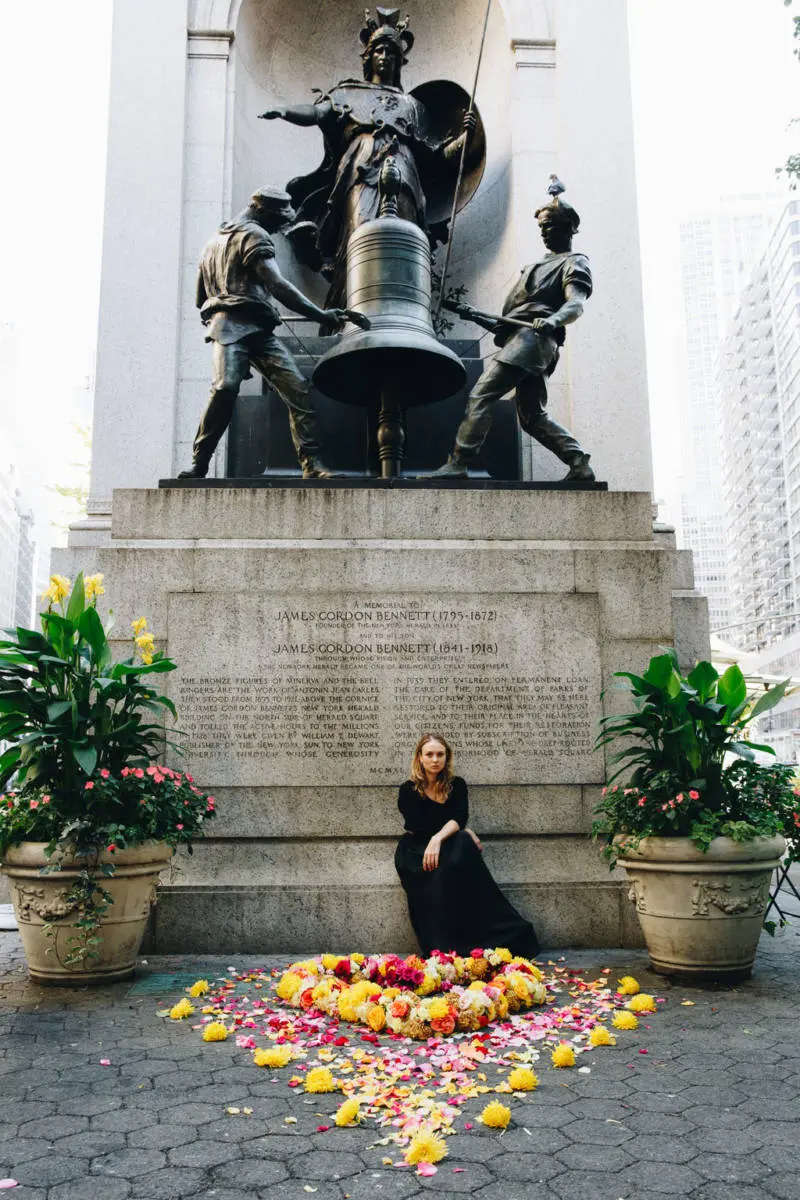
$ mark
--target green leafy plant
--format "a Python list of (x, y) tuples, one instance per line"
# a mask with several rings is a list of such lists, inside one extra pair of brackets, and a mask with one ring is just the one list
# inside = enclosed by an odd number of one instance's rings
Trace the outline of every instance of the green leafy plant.
[(11, 744), (0, 757), (0, 789), (16, 774), (18, 787), (49, 785), (59, 794), (80, 794), (84, 782), (102, 766), (115, 773), (129, 763), (147, 764), (173, 742), (166, 739), (162, 720), (166, 710), (175, 717), (174, 704), (143, 682), (145, 676), (176, 670), (176, 664), (156, 650), (143, 618), (134, 623), (134, 655), (114, 664), (108, 637), (114, 620), (104, 626), (96, 610), (97, 596), (103, 593), (101, 575), (84, 579), (80, 573), (68, 595), (68, 581), (53, 575), (47, 611), (41, 614), (41, 632), (20, 627), (6, 631), (11, 638), (0, 642), (0, 740)]
[(28, 841), (46, 843), (44, 873), (60, 870), (67, 859), (79, 869), (79, 876), (64, 895), (65, 908), (77, 914), (65, 965), (70, 966), (96, 955), (99, 922), (113, 900), (103, 883), (115, 874), (114, 853), (152, 840), (191, 847), (191, 841), (215, 813), (215, 800), (197, 787), (192, 776), (155, 762), (167, 746), (179, 749), (163, 728), (166, 715), (177, 716), (172, 702), (148, 685), (147, 676), (176, 670), (176, 664), (157, 650), (144, 617), (132, 622), (133, 655), (121, 662), (114, 662), (109, 641), (113, 618), (104, 626), (95, 607), (104, 591), (101, 574), (85, 578), (79, 573), (73, 586), (61, 576), (53, 576), (47, 593), (48, 607), (41, 615), (41, 633), (17, 626), (0, 645), (0, 742), (8, 742), (0, 762), (0, 846), (0, 857), (12, 846)]
[[(605, 842), (604, 855), (612, 867), (617, 857), (614, 839), (622, 834), (632, 849), (646, 836), (688, 836), (704, 851), (716, 835), (740, 840), (782, 833), (791, 840), (800, 830), (800, 802), (792, 767), (760, 765), (755, 752), (774, 754), (772, 748), (747, 741), (748, 727), (755, 718), (774, 707), (785, 696), (788, 680), (765, 691), (756, 701), (749, 697), (742, 671), (734, 664), (721, 676), (710, 662), (699, 662), (686, 678), (681, 674), (674, 650), (653, 657), (643, 676), (620, 671), (635, 705), (634, 711), (602, 718), (597, 748), (619, 747), (608, 760), (617, 766), (595, 810), (592, 836)], [(623, 775), (628, 775), (624, 784), (613, 783)]]

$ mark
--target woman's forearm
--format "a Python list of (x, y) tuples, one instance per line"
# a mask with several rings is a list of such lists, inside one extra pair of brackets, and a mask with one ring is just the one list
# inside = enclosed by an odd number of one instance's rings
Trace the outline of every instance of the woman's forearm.
[(433, 836), (441, 842), (452, 836), (456, 833), (460, 831), (460, 827), (457, 821), (453, 820), (450, 820)]

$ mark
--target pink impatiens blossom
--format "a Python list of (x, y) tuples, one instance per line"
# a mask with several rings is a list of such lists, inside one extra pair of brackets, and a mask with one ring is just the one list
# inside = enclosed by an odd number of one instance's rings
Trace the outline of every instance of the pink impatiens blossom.
[(34, 809), (38, 808), (39, 804), (39, 801), (35, 800), (31, 800), (29, 806), (30, 809)]
[(85, 785), (85, 790), (92, 790), (94, 787), (94, 783), (91, 781), (87, 781)]

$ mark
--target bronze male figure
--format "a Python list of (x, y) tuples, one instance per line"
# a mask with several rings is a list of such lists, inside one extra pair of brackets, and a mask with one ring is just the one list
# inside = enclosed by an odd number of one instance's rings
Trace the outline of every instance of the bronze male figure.
[(580, 317), (593, 288), (588, 258), (572, 251), (572, 238), (580, 223), (576, 210), (557, 195), (535, 213), (548, 254), (540, 263), (525, 266), (506, 300), (500, 317), (485, 314), (463, 304), (447, 306), (493, 333), (500, 350), (481, 375), (468, 398), (465, 415), (457, 431), (455, 445), (447, 462), (433, 474), (448, 477), (467, 477), (469, 464), (475, 459), (491, 427), (493, 405), (514, 389), (518, 418), (523, 429), (570, 467), (564, 480), (594, 480), (589, 458), (573, 435), (548, 416), (546, 380), (555, 369), (565, 337), (564, 327)]
[(206, 340), (212, 342), (212, 389), (194, 441), (192, 467), (179, 473), (179, 478), (203, 478), (207, 473), (212, 455), (231, 420), (241, 383), (251, 377), (251, 365), (272, 385), (287, 406), (292, 439), (304, 478), (327, 478), (333, 474), (319, 459), (315, 415), (309, 396), (310, 386), (283, 343), (273, 333), (281, 318), (274, 301), (278, 300), (291, 310), (337, 330), (347, 317), (346, 310), (320, 308), (284, 278), (275, 261), (275, 245), (270, 235), (290, 224), (295, 218), (288, 193), (269, 187), (254, 193), (246, 209), (221, 227), (202, 252), (198, 276), (196, 302), (207, 331)]

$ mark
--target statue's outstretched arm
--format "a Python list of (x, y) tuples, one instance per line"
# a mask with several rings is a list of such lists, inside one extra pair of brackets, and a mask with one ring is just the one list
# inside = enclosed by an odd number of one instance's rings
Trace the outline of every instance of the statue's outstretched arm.
[(532, 321), (532, 326), (537, 332), (548, 333), (575, 321), (582, 315), (586, 301), (590, 294), (587, 289), (575, 283), (567, 283), (564, 288), (565, 301), (558, 310), (546, 318), (539, 318)]
[(313, 104), (290, 106), (277, 106), (269, 109), (259, 115), (259, 119), (271, 120), (281, 119), (298, 126), (312, 126), (320, 123), (331, 109), (330, 101), (319, 104)]

